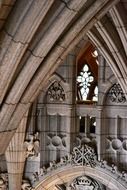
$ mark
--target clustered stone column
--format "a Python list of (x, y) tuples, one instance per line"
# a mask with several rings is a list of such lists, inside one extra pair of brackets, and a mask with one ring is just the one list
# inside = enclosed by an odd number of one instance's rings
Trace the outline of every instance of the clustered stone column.
[(24, 147), (24, 141), (26, 128), (27, 120), (27, 116), (23, 116), (25, 117), (22, 119), (18, 128), (9, 145), (6, 151), (5, 156), (6, 154), (7, 167), (8, 171), (9, 185), (9, 190), (17, 190), (21, 189), (22, 180), (24, 167), (26, 157), (26, 153)]

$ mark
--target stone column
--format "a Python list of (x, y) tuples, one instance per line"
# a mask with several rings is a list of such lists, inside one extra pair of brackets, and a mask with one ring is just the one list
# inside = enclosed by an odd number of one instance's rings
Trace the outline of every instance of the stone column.
[(98, 115), (96, 119), (96, 134), (97, 142), (97, 146), (98, 160), (104, 159), (102, 158), (103, 152), (105, 149), (105, 147), (103, 147), (105, 143), (104, 144), (105, 138), (103, 133), (102, 135), (102, 130), (104, 134), (103, 118), (103, 113), (102, 106), (98, 106)]
[(9, 181), (9, 190), (20, 190), (21, 188), (23, 173), (24, 167), (26, 156), (25, 157), (24, 141), (26, 128), (27, 122), (27, 116), (24, 116), (24, 117), (21, 121), (19, 126), (16, 131), (16, 132), (13, 137), (5, 153), (7, 164), (8, 173)]
[(70, 114), (68, 118), (68, 130), (69, 134), (68, 138), (69, 140), (68, 147), (68, 151), (71, 152), (75, 143), (76, 138), (77, 134), (79, 131), (79, 127), (77, 125), (76, 118), (77, 120), (76, 109), (76, 53), (77, 52), (73, 51), (69, 53), (66, 60), (67, 60), (67, 65), (68, 75), (65, 77), (67, 77), (66, 81), (67, 80), (69, 85), (70, 91), (68, 92), (69, 102), (71, 108), (70, 110)]

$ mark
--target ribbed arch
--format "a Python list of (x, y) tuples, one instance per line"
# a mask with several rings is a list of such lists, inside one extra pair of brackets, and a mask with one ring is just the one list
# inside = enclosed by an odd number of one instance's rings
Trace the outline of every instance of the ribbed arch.
[(98, 49), (107, 62), (110, 66), (117, 79), (118, 79), (120, 83), (122, 88), (123, 88), (124, 92), (126, 92), (126, 85), (124, 81), (124, 77), (122, 75), (121, 71), (119, 67), (119, 63), (118, 63), (115, 61), (113, 55), (112, 57), (112, 52), (110, 52), (108, 48), (103, 45), (107, 42), (104, 42), (102, 38), (98, 37), (97, 34), (96, 35), (93, 31), (89, 31), (87, 35), (88, 35), (88, 36)]
[[(88, 9), (79, 17), (79, 10), (86, 6), (86, 1), (80, 0), (77, 5), (77, 0), (71, 0), (69, 3), (69, 8), (62, 2), (65, 6), (60, 16), (56, 19), (54, 23), (49, 29), (45, 35), (45, 39), (41, 39), (32, 52), (28, 48), (27, 55), (29, 52), (29, 55), (24, 63), (20, 62), (23, 55), (28, 47), (28, 43), (35, 33), (40, 24), (52, 5), (53, 1), (47, 1), (51, 4), (45, 3), (48, 2), (39, 0), (37, 5), (34, 0), (33, 6), (30, 5), (31, 8), (28, 9), (27, 15), (24, 19), (24, 22), (21, 22), (21, 26), (17, 27), (22, 31), (16, 31), (16, 33), (11, 29), (11, 24), (8, 25), (8, 33), (12, 30), (12, 34), (14, 36), (10, 38), (10, 35), (6, 34), (5, 40), (7, 43), (4, 54), (2, 62), (1, 71), (1, 99), (2, 105), (0, 117), (1, 131), (8, 135), (8, 129), (10, 132), (10, 138), (14, 133), (18, 125), (24, 114), (31, 104), (39, 94), (40, 90), (44, 87), (46, 82), (59, 65), (64, 59), (67, 55), (83, 37), (86, 33), (93, 25), (96, 21), (100, 19), (109, 9), (112, 5), (118, 2), (117, 0), (112, 1), (108, 0), (99, 1), (101, 0), (94, 1), (95, 4), (90, 5)], [(25, 34), (24, 30), (27, 25), (28, 19), (30, 13), (30, 21), (29, 26), (26, 31), (30, 31), (28, 28), (33, 24), (38, 23), (30, 34)], [(18, 13), (18, 0), (17, 2), (17, 7), (14, 12), (10, 18), (10, 21), (16, 18), (19, 23), (21, 18)], [(15, 72), (17, 68), (21, 63), (23, 66), (14, 82), (12, 79)], [(75, 16), (77, 16), (77, 21), (73, 24), (72, 28), (68, 29), (64, 36), (61, 36), (63, 33), (67, 28)], [(2, 153), (6, 147), (8, 143), (3, 146), (5, 137), (2, 132), (0, 137), (2, 143), (0, 147)], [(51, 36), (52, 32), (56, 30), (58, 26), (58, 32), (54, 33), (54, 38)], [(32, 17), (32, 11), (40, 16)], [(40, 8), (41, 9), (45, 7), (45, 12), (40, 12)], [(63, 21), (67, 21), (60, 27), (60, 26)], [(23, 40), (20, 35), (23, 33)], [(30, 37), (25, 38), (25, 35)], [(45, 49), (44, 53), (43, 55), (43, 49)], [(47, 5), (47, 9), (44, 5)], [(60, 35), (62, 39), (59, 39)], [(8, 93), (6, 93), (9, 87)], [(22, 9), (25, 11), (27, 9)], [(17, 18), (19, 17), (19, 21)], [(123, 85), (125, 81), (123, 81)], [(118, 73), (119, 76), (119, 70)]]

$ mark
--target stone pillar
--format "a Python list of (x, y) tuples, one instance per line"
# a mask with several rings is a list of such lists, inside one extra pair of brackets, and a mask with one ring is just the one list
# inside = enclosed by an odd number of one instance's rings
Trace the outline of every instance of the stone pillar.
[(9, 183), (9, 190), (20, 190), (21, 188), (23, 173), (26, 156), (25, 154), (26, 154), (24, 147), (24, 141), (26, 128), (27, 122), (27, 116), (24, 116), (24, 117), (21, 121), (19, 126), (16, 131), (16, 132), (13, 137), (5, 153), (7, 164), (8, 173)]
[(96, 132), (97, 144), (97, 148), (98, 160), (104, 159), (102, 157), (104, 149), (105, 150), (103, 146), (104, 145), (105, 137), (104, 139), (104, 135), (103, 133), (102, 135), (102, 130), (104, 134), (103, 117), (103, 113), (102, 108), (101, 106), (98, 106), (98, 115), (96, 119)]
[(76, 137), (79, 132), (79, 126), (77, 124), (77, 120), (76, 122), (77, 117), (76, 110), (76, 93), (77, 89), (76, 84), (76, 73), (77, 75), (76, 66), (76, 53), (75, 51), (71, 51), (67, 58), (68, 72), (69, 70), (67, 78), (68, 79), (68, 83), (70, 88), (70, 92), (68, 93), (69, 99), (69, 103), (71, 107), (70, 111), (70, 115), (68, 119), (70, 123), (68, 126), (69, 131), (70, 135), (68, 151), (71, 152), (75, 143), (76, 143)]

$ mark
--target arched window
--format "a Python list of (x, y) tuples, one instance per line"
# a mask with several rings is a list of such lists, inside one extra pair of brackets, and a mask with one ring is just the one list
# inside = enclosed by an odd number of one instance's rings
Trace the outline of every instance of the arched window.
[(77, 80), (76, 78), (77, 84), (77, 100), (80, 104), (82, 101), (86, 103), (91, 103), (95, 101), (96, 103), (98, 100), (98, 64), (99, 66), (98, 57), (98, 52), (93, 45), (88, 42), (83, 50), (81, 50), (80, 54), (77, 58)]
[(84, 101), (88, 100), (97, 101), (98, 99), (98, 91), (97, 82), (96, 82), (94, 77), (92, 73), (88, 64), (84, 64), (83, 68), (82, 69), (77, 77), (77, 92), (78, 100), (82, 100)]

